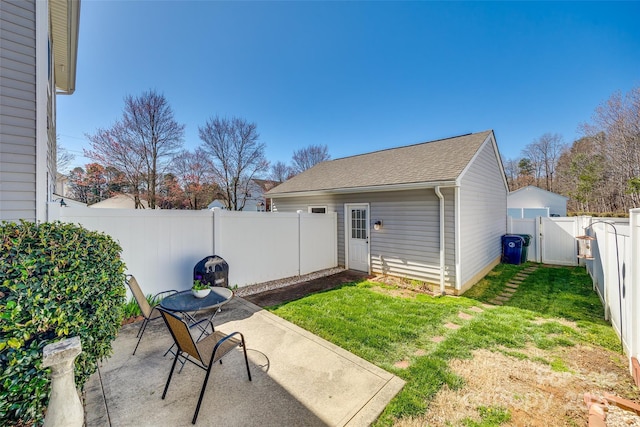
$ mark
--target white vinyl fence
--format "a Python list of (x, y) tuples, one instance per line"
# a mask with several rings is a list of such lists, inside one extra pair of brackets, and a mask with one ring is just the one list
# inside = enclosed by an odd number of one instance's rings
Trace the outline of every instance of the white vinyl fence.
[(520, 218), (508, 217), (507, 232), (511, 234), (528, 234), (532, 236), (527, 252), (527, 260), (539, 263), (573, 266), (578, 265), (576, 236), (580, 234), (584, 217), (554, 217)]
[(629, 227), (630, 241), (629, 262), (625, 264), (626, 269), (625, 273), (629, 272), (630, 278), (625, 282), (628, 301), (627, 307), (627, 311), (623, 313), (623, 320), (629, 324), (628, 332), (629, 350), (627, 354), (631, 357), (640, 358), (640, 209), (632, 209), (630, 212), (630, 222)]
[(61, 207), (55, 203), (49, 203), (51, 219), (79, 224), (88, 229), (106, 233), (118, 241), (123, 250), (122, 256), (127, 268), (127, 273), (136, 276), (145, 294), (152, 294), (169, 289), (184, 290), (190, 288), (195, 264), (208, 255), (220, 255), (229, 265), (229, 285), (240, 287), (309, 273), (337, 266), (337, 217), (335, 213), (324, 214), (210, 211), (100, 209)]
[[(634, 239), (638, 239), (638, 227), (634, 231), (629, 221), (598, 218), (590, 218), (588, 223), (587, 234), (596, 238), (592, 245), (593, 260), (587, 260), (585, 264), (594, 284), (594, 288), (602, 300), (605, 310), (605, 318), (610, 321), (613, 327), (622, 340), (627, 355), (637, 355), (638, 349), (637, 335), (640, 331), (634, 314), (640, 306), (637, 293), (638, 278), (634, 260), (632, 248)], [(631, 216), (637, 223), (640, 212), (632, 212)]]

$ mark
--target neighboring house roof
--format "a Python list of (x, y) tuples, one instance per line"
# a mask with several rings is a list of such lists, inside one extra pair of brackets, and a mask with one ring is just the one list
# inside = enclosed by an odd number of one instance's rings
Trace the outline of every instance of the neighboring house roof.
[(307, 192), (336, 192), (343, 190), (362, 189), (385, 186), (390, 187), (412, 184), (437, 184), (442, 183), (453, 184), (465, 169), (482, 145), (493, 132), (489, 130), (483, 132), (465, 135), (343, 158), (322, 162), (284, 182), (267, 193), (268, 196)]
[(264, 192), (267, 192), (275, 187), (281, 183), (278, 181), (271, 180), (255, 179), (255, 178), (251, 180)]
[(61, 93), (72, 94), (75, 90), (77, 55), (80, 12), (80, 0), (49, 0), (50, 17), (54, 64), (53, 65), (56, 87)]
[[(249, 194), (246, 200), (244, 210), (254, 210), (257, 203), (264, 202), (264, 193), (270, 190), (279, 184), (279, 181), (252, 178), (249, 187)], [(208, 205), (207, 209), (219, 208), (226, 209), (226, 204), (224, 200), (220, 199), (216, 199)]]
[(226, 205), (225, 205), (224, 201), (217, 199), (208, 204), (207, 209), (211, 209), (215, 208), (226, 209)]
[(512, 191), (507, 195), (510, 196), (514, 195), (517, 193), (533, 192), (537, 192), (543, 195), (550, 197), (555, 197), (564, 199), (568, 201), (568, 197), (559, 194), (530, 185), (531, 186), (526, 186), (521, 188), (517, 190)]
[[(135, 205), (134, 196), (127, 194), (119, 194), (110, 198), (94, 204), (88, 206), (91, 208), (104, 208), (127, 209), (135, 209)], [(149, 208), (147, 200), (140, 200), (145, 209)]]

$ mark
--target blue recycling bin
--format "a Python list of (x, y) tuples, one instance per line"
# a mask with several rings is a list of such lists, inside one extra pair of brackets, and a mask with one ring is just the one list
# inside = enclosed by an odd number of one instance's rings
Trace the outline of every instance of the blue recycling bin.
[(505, 263), (518, 265), (522, 263), (522, 250), (524, 245), (525, 239), (519, 235), (503, 235), (502, 238), (502, 262)]

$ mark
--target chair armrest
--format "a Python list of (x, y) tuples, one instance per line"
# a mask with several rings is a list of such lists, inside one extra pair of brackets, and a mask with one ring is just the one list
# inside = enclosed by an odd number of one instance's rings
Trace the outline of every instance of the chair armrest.
[[(237, 331), (228, 334), (219, 340), (217, 342), (213, 350), (210, 361), (210, 364), (224, 356), (227, 352), (236, 347), (240, 345), (244, 347), (245, 345), (244, 335)], [(228, 340), (232, 338), (237, 335), (241, 338), (234, 344), (230, 348), (224, 349), (222, 354), (216, 360), (216, 356), (220, 347)]]
[(173, 290), (168, 290), (159, 292), (151, 297), (155, 300), (158, 296), (168, 293), (173, 294), (173, 293), (177, 293), (179, 291), (171, 289)]

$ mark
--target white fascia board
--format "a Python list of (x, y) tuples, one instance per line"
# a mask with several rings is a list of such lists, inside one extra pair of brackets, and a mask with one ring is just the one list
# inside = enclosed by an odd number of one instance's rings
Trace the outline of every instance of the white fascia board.
[(439, 182), (429, 182), (411, 183), (361, 187), (355, 187), (335, 189), (304, 191), (285, 193), (279, 193), (267, 194), (267, 197), (272, 198), (301, 197), (308, 196), (327, 195), (344, 194), (363, 193), (380, 192), (404, 190), (434, 188), (438, 186), (441, 187), (454, 187), (458, 185), (458, 181), (441, 181)]
[(58, 94), (73, 94), (75, 90), (78, 44), (80, 12), (80, 0), (49, 0), (50, 10), (51, 35), (53, 41), (54, 79)]

